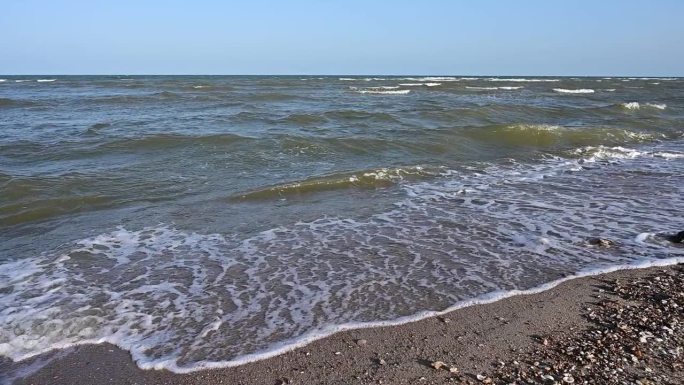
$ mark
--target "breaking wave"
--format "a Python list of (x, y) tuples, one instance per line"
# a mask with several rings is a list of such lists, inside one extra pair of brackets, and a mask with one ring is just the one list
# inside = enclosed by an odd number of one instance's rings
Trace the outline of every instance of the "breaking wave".
[[(638, 110), (643, 107), (641, 106), (643, 105), (638, 102), (629, 102), (625, 103), (622, 103), (621, 106), (626, 109), (631, 110)], [(646, 103), (642, 106), (659, 110), (665, 110), (667, 107), (667, 105), (662, 103), (658, 104), (659, 103)]]
[(572, 89), (554, 88), (553, 90), (558, 93), (575, 94), (591, 94), (595, 92), (595, 90), (591, 89)]
[(403, 181), (407, 181), (439, 176), (444, 170), (420, 166), (383, 168), (361, 171), (334, 174), (310, 178), (305, 180), (280, 184), (234, 195), (231, 200), (247, 201), (254, 200), (274, 199), (303, 194), (352, 188), (361, 189), (387, 187)]

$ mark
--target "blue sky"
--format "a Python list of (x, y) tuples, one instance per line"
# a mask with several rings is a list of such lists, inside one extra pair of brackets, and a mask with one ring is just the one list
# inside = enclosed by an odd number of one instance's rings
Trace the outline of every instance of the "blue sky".
[(122, 0), (4, 0), (0, 5), (0, 74), (443, 74), (466, 75), (621, 75), (684, 76), (684, 0), (544, 0), (487, 0), (417, 1), (387, 0), (345, 1), (261, 0), (239, 1), (199, 0), (190, 1)]

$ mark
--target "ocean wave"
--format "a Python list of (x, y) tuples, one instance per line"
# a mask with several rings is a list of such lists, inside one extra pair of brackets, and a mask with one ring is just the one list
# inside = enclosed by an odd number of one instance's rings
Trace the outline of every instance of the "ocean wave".
[(439, 76), (429, 76), (425, 77), (413, 77), (401, 78), (401, 80), (404, 80), (420, 82), (452, 82), (459, 81), (462, 79), (460, 78), (453, 77), (447, 76), (449, 77)]
[(464, 134), (468, 137), (485, 143), (502, 144), (509, 146), (523, 146), (546, 147), (557, 146), (570, 147), (607, 144), (636, 143), (655, 140), (654, 136), (648, 133), (636, 132), (616, 128), (594, 127), (564, 127), (555, 125), (537, 124), (513, 124), (511, 125), (496, 125), (488, 127), (482, 127), (465, 131)]
[(0, 82), (5, 82), (8, 80), (6, 79), (0, 79)]
[(340, 78), (337, 80), (344, 81), (354, 81), (359, 79), (351, 78)]
[(404, 95), (408, 94), (412, 90), (395, 90), (397, 89), (392, 90), (378, 89), (367, 88), (363, 89), (358, 89), (353, 91), (362, 94), (369, 94), (390, 95)]
[(263, 93), (258, 93), (251, 95), (250, 99), (260, 101), (286, 101), (298, 99), (303, 98), (299, 96), (287, 93), (273, 92), (265, 92)]
[(164, 149), (172, 147), (186, 146), (190, 144), (213, 146), (225, 145), (234, 143), (243, 140), (247, 140), (251, 138), (233, 134), (220, 134), (197, 136), (173, 134), (159, 134), (157, 135), (150, 135), (138, 137), (124, 138), (114, 139), (102, 144), (101, 147), (109, 149), (135, 150), (146, 149)]
[(443, 83), (431, 82), (427, 82), (429, 83), (401, 83), (398, 85), (403, 86), (410, 87), (421, 86), (434, 87), (439, 86)]
[(485, 80), (488, 80), (486, 81), (501, 82), (558, 82), (561, 80), (559, 79), (552, 79), (530, 78), (490, 78)]
[[(366, 87), (361, 89), (366, 90), (373, 91), (386, 90), (391, 90), (398, 89), (401, 87), (397, 86), (378, 86), (374, 87)], [(349, 89), (352, 90), (359, 90), (359, 88), (357, 87), (350, 86)]]
[(392, 114), (384, 112), (373, 112), (362, 110), (349, 109), (347, 110), (335, 110), (327, 111), (322, 114), (324, 118), (340, 121), (361, 121), (384, 122), (396, 123), (400, 121)]
[(518, 90), (523, 88), (525, 87), (519, 86), (512, 86), (492, 87), (487, 87), (469, 86), (464, 87), (467, 89), (480, 90)]
[(36, 105), (37, 104), (35, 101), (27, 100), (21, 100), (17, 99), (5, 98), (0, 97), (0, 108), (7, 107), (20, 107)]
[(585, 162), (592, 162), (610, 160), (645, 158), (663, 158), (667, 160), (678, 159), (684, 158), (684, 152), (661, 150), (657, 150), (647, 151), (634, 149), (621, 146), (588, 146), (574, 150), (574, 153), (582, 157)]
[(305, 180), (285, 183), (236, 194), (230, 200), (247, 201), (284, 198), (289, 196), (328, 191), (355, 188), (362, 188), (360, 189), (387, 187), (402, 181), (426, 178), (440, 175), (441, 169), (430, 168), (422, 166), (413, 166), (409, 167), (383, 168), (334, 174), (310, 178)]
[(36, 81), (40, 83), (49, 82), (54, 82), (57, 80), (55, 79), (37, 79)]
[(500, 88), (498, 87), (485, 87), (469, 86), (464, 87), (467, 89), (478, 90), (497, 90)]
[[(638, 102), (627, 102), (621, 104), (622, 107), (629, 110), (637, 110), (641, 109), (642, 105)], [(655, 109), (660, 110), (665, 110), (667, 107), (667, 105), (662, 103), (645, 103), (644, 106), (646, 107)]]
[(306, 114), (298, 113), (296, 114), (291, 114), (286, 117), (279, 120), (279, 121), (287, 123), (291, 123), (299, 125), (309, 125), (322, 124), (328, 121), (326, 118), (322, 116), (314, 114)]
[(591, 89), (572, 89), (554, 88), (553, 90), (558, 93), (573, 94), (591, 94), (595, 92), (595, 90)]

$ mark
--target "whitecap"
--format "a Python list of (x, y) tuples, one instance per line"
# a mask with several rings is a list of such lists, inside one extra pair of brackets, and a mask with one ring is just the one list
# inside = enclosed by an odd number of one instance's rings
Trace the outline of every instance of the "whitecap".
[(561, 80), (559, 79), (551, 79), (529, 78), (489, 78), (488, 81), (501, 82), (558, 82)]
[(525, 87), (519, 86), (512, 86), (492, 87), (487, 87), (469, 86), (464, 87), (467, 89), (480, 90), (518, 90), (523, 88)]
[(483, 87), (469, 86), (464, 87), (467, 89), (478, 90), (497, 90), (500, 88), (496, 87)]
[(595, 92), (595, 90), (591, 89), (572, 89), (554, 88), (553, 90), (556, 92), (560, 93), (569, 94), (590, 94)]
[[(623, 103), (620, 105), (624, 108), (631, 110), (639, 110), (642, 106), (639, 102), (626, 102), (628, 103)], [(656, 109), (661, 110), (665, 110), (667, 107), (667, 105), (662, 103), (647, 103), (643, 106)]]
[(53, 82), (57, 80), (55, 79), (37, 79), (36, 81), (41, 83), (46, 82)]
[(661, 110), (665, 110), (667, 107), (667, 105), (662, 103), (658, 104), (659, 103), (647, 103), (646, 105), (649, 107)]

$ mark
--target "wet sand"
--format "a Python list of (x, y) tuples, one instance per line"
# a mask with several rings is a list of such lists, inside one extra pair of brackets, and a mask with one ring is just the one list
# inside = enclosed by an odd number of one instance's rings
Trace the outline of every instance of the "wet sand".
[[(582, 338), (583, 333), (595, 326), (587, 313), (607, 299), (617, 303), (629, 302), (612, 293), (609, 287), (616, 282), (629, 282), (667, 275), (677, 277), (683, 274), (680, 266), (625, 270), (567, 281), (549, 290), (540, 293), (510, 297), (496, 302), (458, 309), (444, 316), (431, 318), (403, 325), (342, 332), (279, 356), (233, 368), (200, 371), (188, 374), (175, 374), (167, 371), (141, 370), (132, 361), (128, 353), (108, 344), (77, 347), (26, 378), (16, 382), (22, 384), (63, 384), (67, 385), (96, 384), (376, 384), (500, 383), (496, 376), (497, 368), (520, 357), (532, 357), (552, 341)], [(435, 361), (441, 361), (446, 365), (439, 369), (433, 368)], [(3, 363), (0, 368), (14, 366)]]

